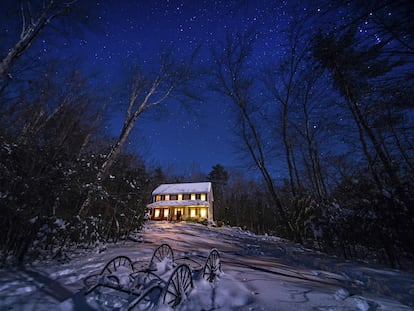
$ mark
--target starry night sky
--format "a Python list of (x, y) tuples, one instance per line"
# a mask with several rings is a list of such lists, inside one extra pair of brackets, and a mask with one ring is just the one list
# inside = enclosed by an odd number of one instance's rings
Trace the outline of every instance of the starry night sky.
[[(96, 33), (86, 37), (85, 42), (80, 42), (80, 48), (86, 49), (91, 65), (104, 69), (105, 78), (109, 81), (121, 77), (126, 66), (133, 62), (151, 62), (163, 48), (174, 47), (175, 53), (188, 55), (201, 44), (197, 62), (208, 66), (210, 59), (210, 49), (223, 40), (226, 33), (247, 30), (254, 27), (257, 33), (257, 45), (261, 46), (255, 56), (258, 63), (276, 55), (282, 39), (280, 32), (289, 23), (288, 8), (286, 4), (278, 4), (274, 1), (202, 1), (122, 1), (122, 5), (114, 1), (96, 2), (100, 14), (97, 19), (102, 20), (103, 33)], [(192, 107), (189, 111), (173, 104), (168, 110), (168, 116), (164, 116), (159, 120), (155, 120), (151, 113), (138, 121), (134, 137), (130, 141), (146, 157), (152, 158), (154, 162), (163, 165), (173, 164), (179, 170), (188, 169), (188, 165), (198, 167), (204, 172), (208, 173), (213, 165), (219, 163), (227, 167), (237, 166), (240, 162), (233, 149), (232, 134), (233, 119), (229, 116), (228, 105), (221, 97), (210, 94), (205, 101)], [(121, 125), (112, 122), (112, 126), (117, 133)]]
[[(56, 56), (62, 59), (78, 58), (83, 70), (96, 74), (103, 93), (108, 90), (112, 94), (124, 94), (115, 97), (113, 105), (108, 111), (106, 121), (108, 132), (115, 136), (119, 135), (125, 110), (121, 102), (128, 103), (128, 77), (126, 73), (132, 65), (138, 63), (142, 65), (153, 63), (162, 50), (172, 46), (176, 54), (189, 55), (196, 47), (201, 46), (197, 60), (198, 64), (208, 67), (211, 60), (210, 49), (225, 39), (226, 33), (244, 32), (254, 28), (256, 39), (253, 60), (258, 67), (279, 57), (286, 39), (286, 32), (292, 21), (292, 11), (317, 14), (322, 9), (285, 1), (194, 1), (164, 0), (150, 1), (109, 0), (88, 2), (89, 8), (88, 13), (82, 13), (81, 19), (89, 26), (75, 29), (66, 37), (45, 36), (36, 43), (36, 48), (41, 51), (40, 58)], [(237, 167), (243, 163), (232, 146), (234, 122), (230, 115), (229, 102), (224, 102), (223, 98), (209, 93), (203, 102), (193, 105), (189, 111), (176, 104), (168, 105), (168, 110), (160, 117), (156, 116), (157, 111), (145, 113), (138, 121), (135, 129), (129, 140), (129, 150), (137, 150), (149, 164), (166, 166), (172, 164), (179, 170), (190, 166), (198, 168), (203, 172), (208, 173), (213, 165), (219, 163), (226, 167)], [(7, 26), (3, 26), (6, 34), (11, 31)]]

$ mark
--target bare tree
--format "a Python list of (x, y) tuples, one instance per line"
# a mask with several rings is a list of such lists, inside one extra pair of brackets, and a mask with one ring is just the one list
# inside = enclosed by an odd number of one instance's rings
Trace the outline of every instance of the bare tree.
[(252, 90), (254, 90), (253, 78), (249, 74), (249, 69), (247, 65), (252, 50), (253, 40), (251, 34), (243, 35), (237, 34), (232, 37), (228, 36), (226, 41), (220, 52), (216, 50), (212, 51), (214, 59), (215, 65), (214, 75), (217, 83), (213, 88), (217, 91), (230, 99), (237, 109), (239, 114), (240, 132), (240, 136), (251, 158), (261, 173), (286, 231), (287, 237), (296, 238), (292, 236), (293, 231), (282, 202), (277, 193), (273, 179), (270, 172), (265, 150), (265, 144), (263, 144), (263, 139), (253, 118), (253, 113), (258, 110)]
[[(367, 168), (359, 170), (359, 178), (365, 181), (356, 187), (346, 180), (343, 181), (342, 192), (347, 194), (349, 201), (341, 204), (355, 210), (360, 209), (360, 224), (356, 225), (371, 238), (363, 243), (371, 246), (377, 243), (383, 247), (391, 264), (395, 264), (399, 252), (403, 249), (408, 252), (414, 252), (411, 244), (413, 233), (411, 220), (413, 213), (408, 207), (412, 205), (412, 196), (409, 190), (413, 180), (410, 157), (410, 144), (404, 134), (412, 137), (412, 127), (405, 121), (412, 110), (412, 73), (412, 60), (412, 47), (400, 40), (411, 36), (389, 33), (390, 28), (386, 31), (387, 36), (376, 38), (371, 34), (375, 27), (361, 33), (361, 29), (365, 30), (362, 20), (353, 20), (353, 24), (338, 28), (334, 27), (329, 33), (319, 32), (314, 41), (313, 54), (320, 63), (322, 68), (327, 69), (331, 76), (334, 85), (343, 99), (344, 105), (353, 119), (359, 141), (359, 149), (365, 158)], [(376, 216), (373, 220), (365, 214), (369, 207)], [(355, 188), (355, 194), (349, 191), (349, 185)], [(399, 27), (393, 28), (407, 27), (404, 23), (397, 23)], [(378, 230), (365, 230), (371, 226), (375, 226)], [(359, 243), (358, 238), (352, 238), (354, 243)], [(390, 22), (383, 14), (384, 22)], [(400, 10), (401, 17), (406, 15)], [(389, 11), (393, 7), (390, 2)], [(413, 31), (406, 29), (408, 34)], [(371, 186), (364, 187), (363, 183)], [(403, 147), (402, 143), (409, 148)]]
[(289, 46), (287, 48), (287, 57), (277, 67), (273, 66), (265, 68), (264, 73), (264, 83), (266, 88), (272, 96), (272, 98), (277, 106), (281, 106), (281, 130), (287, 166), (288, 166), (290, 189), (292, 195), (296, 196), (300, 187), (301, 189), (301, 183), (297, 169), (294, 148), (294, 143), (292, 139), (293, 135), (289, 133), (291, 119), (292, 107), (297, 100), (298, 94), (302, 88), (301, 81), (299, 75), (302, 66), (304, 66), (304, 59), (306, 55), (307, 48), (306, 44), (300, 44), (305, 40), (298, 30), (293, 28), (290, 32)]
[(20, 6), (21, 24), (22, 22), (20, 35), (17, 41), (9, 50), (6, 56), (0, 61), (0, 82), (9, 80), (7, 79), (11, 77), (10, 69), (17, 59), (26, 52), (41, 33), (52, 21), (54, 19), (67, 13), (74, 4), (79, 1), (75, 0), (70, 1), (54, 0), (47, 1), (43, 1), (41, 8), (36, 12), (32, 10), (37, 9), (33, 4), (32, 6), (33, 1), (22, 1)]
[[(317, 81), (309, 77), (304, 83), (304, 93), (300, 104), (302, 109), (304, 122), (299, 126), (303, 127), (298, 131), (305, 141), (307, 155), (304, 160), (309, 172), (309, 177), (312, 186), (318, 198), (321, 199), (325, 197), (327, 192), (319, 156), (319, 152), (318, 143), (316, 137), (316, 131), (311, 124), (311, 97), (312, 89)], [(307, 164), (309, 160), (310, 164)]]
[(317, 37), (314, 49), (314, 54), (325, 68), (328, 68), (332, 72), (335, 85), (345, 98), (349, 110), (356, 124), (363, 152), (366, 157), (373, 176), (380, 191), (384, 188), (383, 182), (377, 168), (377, 162), (381, 163), (385, 173), (388, 175), (391, 184), (395, 186), (401, 196), (403, 192), (401, 182), (395, 164), (386, 152), (386, 148), (380, 136), (375, 130), (371, 123), (374, 111), (373, 106), (372, 99), (370, 94), (374, 88), (374, 79), (377, 79), (377, 87), (379, 87), (378, 80), (381, 77), (385, 77), (398, 64), (392, 60), (382, 55), (382, 48), (386, 43), (381, 42), (370, 46), (356, 47), (359, 42), (356, 33), (355, 27), (351, 27), (345, 32), (339, 36), (333, 33), (325, 36), (320, 33)]
[[(174, 59), (171, 51), (161, 54), (159, 70), (154, 75), (146, 74), (142, 71), (137, 71), (132, 81), (130, 97), (128, 102), (123, 126), (120, 134), (116, 142), (105, 157), (105, 160), (98, 170), (95, 182), (99, 184), (107, 175), (109, 170), (116, 160), (135, 125), (139, 117), (146, 111), (167, 102), (167, 100), (179, 99), (183, 96), (187, 97), (191, 95), (187, 88), (188, 83), (192, 77), (191, 62), (179, 62)], [(80, 208), (79, 213), (87, 212), (91, 202), (91, 198), (92, 190), (90, 190), (85, 200)]]

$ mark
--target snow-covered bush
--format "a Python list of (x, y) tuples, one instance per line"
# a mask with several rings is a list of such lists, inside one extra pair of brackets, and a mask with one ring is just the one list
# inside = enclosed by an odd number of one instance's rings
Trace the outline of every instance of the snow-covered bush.
[[(19, 111), (9, 117), (8, 122), (0, 122), (0, 213), (0, 263), (20, 262), (38, 257), (53, 256), (62, 256), (67, 249), (79, 246), (86, 247), (94, 247), (109, 240), (116, 241), (142, 225), (144, 207), (147, 202), (148, 192), (145, 182), (147, 178), (145, 168), (141, 160), (133, 156), (122, 154), (110, 173), (111, 178), (100, 183), (96, 182), (97, 171), (105, 159), (104, 156), (110, 148), (111, 139), (99, 132), (96, 99), (89, 93), (88, 86), (78, 73), (68, 73), (57, 79), (52, 73), (32, 82), (19, 99)], [(79, 207), (89, 194), (92, 198), (91, 207), (87, 213), (78, 217)], [(2, 104), (12, 106), (14, 102), (2, 102)]]
[(395, 195), (379, 190), (374, 181), (366, 176), (361, 176), (357, 178), (352, 178), (343, 182), (333, 194), (334, 200), (324, 203), (321, 209), (324, 214), (313, 222), (314, 230), (318, 235), (318, 239), (322, 242), (324, 251), (336, 253), (346, 258), (359, 258), (373, 260), (391, 264), (393, 266), (398, 265), (398, 258), (406, 255), (413, 254), (412, 244), (407, 241), (413, 237), (412, 222), (403, 202), (397, 200)]

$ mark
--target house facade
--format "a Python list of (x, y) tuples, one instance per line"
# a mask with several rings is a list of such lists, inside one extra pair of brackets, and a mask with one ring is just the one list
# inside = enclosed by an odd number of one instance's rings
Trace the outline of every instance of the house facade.
[(148, 204), (147, 208), (149, 211), (149, 218), (156, 220), (187, 220), (191, 219), (198, 220), (205, 220), (203, 219), (213, 220), (213, 197), (212, 186), (210, 182), (201, 182), (197, 183), (190, 183), (160, 184), (152, 193), (152, 203)]

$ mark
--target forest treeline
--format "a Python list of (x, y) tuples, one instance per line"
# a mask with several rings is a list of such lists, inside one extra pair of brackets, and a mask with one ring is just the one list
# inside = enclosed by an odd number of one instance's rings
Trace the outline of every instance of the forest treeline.
[(214, 68), (212, 89), (227, 99), (234, 109), (236, 134), (239, 139), (239, 151), (261, 173), (261, 184), (233, 179), (222, 191), (215, 191), (219, 196), (221, 211), (215, 215), (259, 233), (271, 233), (347, 258), (370, 258), (399, 267), (401, 258), (412, 258), (414, 231), (414, 196), (412, 191), (414, 179), (414, 126), (414, 87), (413, 5), (405, 1), (381, 1), (374, 3), (368, 1), (338, 2), (317, 6), (323, 14), (295, 15), (286, 36), (285, 48), (276, 63), (267, 63), (260, 68), (254, 58), (256, 34), (254, 30), (230, 35), (218, 46), (213, 49)]
[[(55, 22), (54, 32), (63, 24), (55, 21), (65, 20), (71, 23), (77, 2), (68, 4), (63, 1), (23, 1), (21, 6), (16, 6), (16, 25), (22, 24), (21, 18), (32, 21), (24, 24), (20, 36), (6, 40), (0, 51), (0, 248), (2, 264), (20, 262), (48, 255), (63, 257), (72, 247), (98, 247), (102, 243), (123, 239), (132, 231), (140, 229), (144, 221), (145, 207), (151, 198), (151, 191), (161, 182), (213, 181), (214, 211), (217, 223), (239, 226), (257, 233), (277, 235), (319, 250), (349, 258), (364, 258), (399, 266), (402, 258), (412, 258), (414, 253), (414, 164), (413, 41), (414, 19), (409, 1), (381, 1), (374, 3), (362, 0), (349, 3), (331, 1), (321, 10), (309, 10), (308, 14), (292, 12), (292, 22), (284, 31), (285, 40), (278, 48), (278, 57), (257, 63), (257, 31), (253, 29), (229, 34), (209, 51), (212, 61), (207, 70), (198, 64), (196, 54), (179, 61), (172, 51), (162, 52), (155, 71), (136, 70), (128, 83), (129, 94), (123, 99), (125, 119), (121, 120), (119, 136), (111, 137), (105, 129), (105, 117), (112, 102), (80, 66), (62, 65), (62, 60), (33, 61), (36, 52), (33, 44)], [(193, 105), (195, 97), (190, 91), (198, 79), (231, 107), (238, 155), (246, 164), (244, 170), (215, 165), (211, 171), (190, 176), (175, 176), (164, 169), (151, 167), (144, 155), (138, 155), (127, 148), (129, 136), (142, 114), (156, 106), (167, 105), (171, 98)]]

